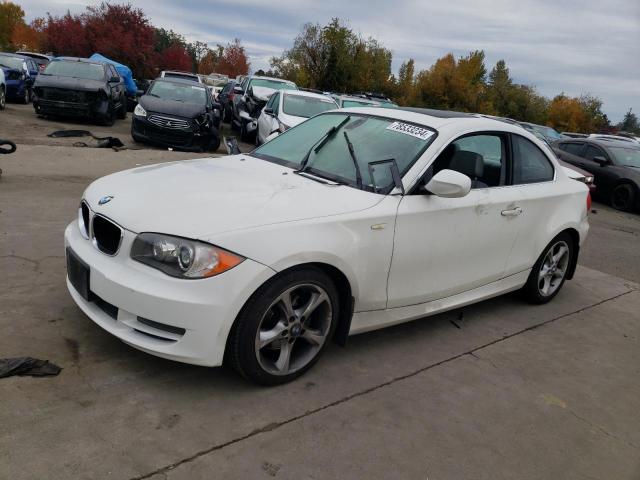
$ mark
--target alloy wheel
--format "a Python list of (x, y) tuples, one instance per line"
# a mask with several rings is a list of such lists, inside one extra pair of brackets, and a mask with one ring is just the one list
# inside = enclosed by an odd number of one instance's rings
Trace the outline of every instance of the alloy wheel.
[(565, 241), (561, 240), (552, 245), (547, 252), (541, 264), (538, 274), (538, 288), (539, 292), (542, 296), (547, 297), (554, 294), (561, 285), (566, 274), (569, 263), (569, 254), (570, 250), (568, 245)]
[(6, 98), (4, 90), (1, 90), (0, 88), (0, 110), (4, 110), (6, 106)]
[(309, 283), (303, 283), (288, 288), (273, 301), (262, 317), (255, 338), (255, 352), (259, 365), (268, 373), (281, 376), (293, 373), (303, 368), (315, 359), (327, 339), (331, 327), (332, 315), (332, 307), (328, 293), (320, 286)]
[(630, 209), (633, 197), (633, 188), (629, 185), (624, 184), (616, 187), (613, 191), (611, 197), (611, 202), (612, 206), (616, 209), (625, 211)]

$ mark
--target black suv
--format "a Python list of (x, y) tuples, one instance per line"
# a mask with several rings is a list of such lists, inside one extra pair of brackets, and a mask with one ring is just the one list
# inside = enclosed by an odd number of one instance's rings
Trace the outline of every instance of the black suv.
[(602, 199), (609, 202), (614, 208), (625, 211), (630, 211), (640, 207), (640, 144), (631, 140), (603, 138), (573, 138), (557, 142), (553, 145), (553, 149), (560, 159), (570, 164), (575, 165), (593, 174), (597, 188), (596, 195)]
[(53, 115), (87, 117), (101, 122), (106, 125), (112, 125), (117, 117), (122, 119), (126, 118), (127, 110), (126, 90), (123, 80), (111, 64), (85, 59), (70, 57), (59, 57), (51, 60), (43, 72), (39, 74), (34, 85), (35, 98), (33, 102), (36, 113), (42, 115)]

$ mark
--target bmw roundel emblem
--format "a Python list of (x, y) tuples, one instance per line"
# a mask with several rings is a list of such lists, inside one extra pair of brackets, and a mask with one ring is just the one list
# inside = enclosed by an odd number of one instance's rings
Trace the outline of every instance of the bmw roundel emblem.
[(103, 196), (103, 197), (99, 199), (98, 204), (100, 205), (104, 205), (110, 202), (114, 197), (115, 196), (109, 195), (105, 196)]

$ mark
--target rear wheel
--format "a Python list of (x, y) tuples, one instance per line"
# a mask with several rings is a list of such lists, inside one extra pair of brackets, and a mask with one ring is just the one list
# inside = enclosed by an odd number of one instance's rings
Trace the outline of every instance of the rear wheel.
[(612, 192), (610, 200), (611, 204), (615, 209), (623, 211), (631, 211), (635, 204), (636, 197), (636, 193), (634, 187), (630, 184), (622, 184), (615, 187)]
[(27, 104), (30, 103), (31, 96), (30, 91), (27, 87), (25, 87), (24, 94), (22, 98), (21, 97), (21, 101), (23, 104)]
[(313, 268), (305, 268), (284, 274), (257, 291), (241, 311), (229, 337), (228, 358), (233, 367), (246, 378), (255, 382), (268, 385), (282, 384), (292, 380), (306, 372), (319, 358), (334, 330), (337, 321), (339, 308), (337, 291), (330, 278), (323, 271)]
[(532, 303), (539, 304), (547, 303), (557, 295), (564, 283), (575, 252), (572, 237), (567, 233), (561, 233), (547, 246), (535, 264), (531, 271), (527, 282), (523, 288), (523, 292), (526, 299)]
[(4, 110), (6, 106), (6, 97), (5, 90), (2, 88), (0, 88), (0, 110)]

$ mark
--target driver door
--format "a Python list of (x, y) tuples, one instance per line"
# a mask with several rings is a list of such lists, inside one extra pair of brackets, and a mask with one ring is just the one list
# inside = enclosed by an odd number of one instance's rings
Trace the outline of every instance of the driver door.
[[(447, 168), (463, 173), (472, 179), (472, 190), (463, 198), (442, 198), (424, 191), (404, 196), (398, 208), (392, 261), (388, 283), (388, 308), (419, 304), (445, 298), (500, 280), (503, 275), (520, 227), (518, 202), (521, 197), (518, 188), (506, 187), (506, 170), (508, 159), (508, 138), (505, 134), (487, 132), (469, 135), (459, 138), (446, 147), (433, 163), (426, 175), (426, 181), (440, 170)], [(459, 160), (463, 157), (478, 159), (479, 154), (483, 167)]]

